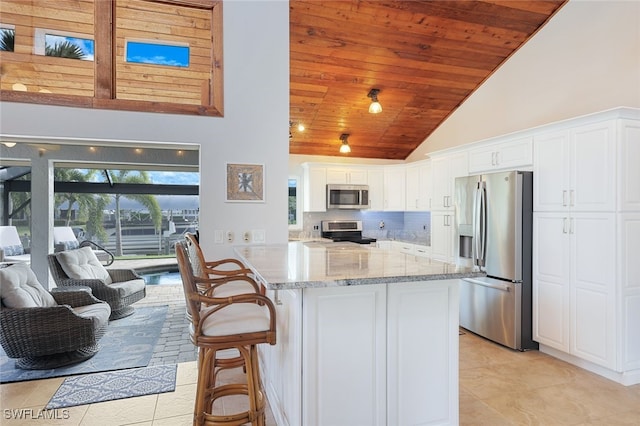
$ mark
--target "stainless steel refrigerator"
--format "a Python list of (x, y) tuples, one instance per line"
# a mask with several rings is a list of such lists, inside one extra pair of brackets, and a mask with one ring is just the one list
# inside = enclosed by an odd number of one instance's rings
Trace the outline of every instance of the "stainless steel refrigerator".
[(538, 345), (532, 339), (532, 261), (533, 181), (531, 172), (512, 171), (457, 178), (455, 184), (456, 232), (459, 262), (475, 266), (486, 272), (487, 278), (461, 279), (460, 290), (460, 324), (463, 328), (501, 344), (516, 350), (537, 349)]

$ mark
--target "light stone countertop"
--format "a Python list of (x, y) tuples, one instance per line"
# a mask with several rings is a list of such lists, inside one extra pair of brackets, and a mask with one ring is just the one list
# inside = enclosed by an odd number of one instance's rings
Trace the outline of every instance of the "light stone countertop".
[(399, 282), (453, 279), (485, 276), (484, 272), (477, 272), (469, 268), (441, 262), (430, 259), (378, 248), (373, 245), (363, 245), (347, 242), (308, 241), (282, 244), (240, 246), (235, 248), (235, 252), (246, 265), (251, 268), (259, 280), (263, 282), (268, 289), (292, 289), (392, 283)]

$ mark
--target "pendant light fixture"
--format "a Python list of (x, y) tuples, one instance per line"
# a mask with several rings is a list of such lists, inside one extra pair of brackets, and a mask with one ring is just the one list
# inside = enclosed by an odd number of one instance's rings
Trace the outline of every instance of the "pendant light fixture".
[(340, 153), (350, 153), (351, 151), (350, 144), (349, 146), (348, 140), (349, 134), (343, 134), (339, 137), (342, 142), (340, 149), (339, 148)]
[(380, 91), (379, 89), (375, 88), (371, 89), (367, 95), (367, 97), (371, 98), (372, 102), (369, 107), (369, 113), (376, 114), (381, 112), (382, 110), (381, 104), (379, 102), (377, 96)]

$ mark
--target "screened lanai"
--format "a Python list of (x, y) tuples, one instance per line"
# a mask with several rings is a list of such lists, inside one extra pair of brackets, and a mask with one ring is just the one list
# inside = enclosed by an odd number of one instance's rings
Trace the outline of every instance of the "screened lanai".
[[(30, 251), (32, 268), (42, 283), (50, 283), (45, 256), (53, 251), (53, 226), (70, 225), (78, 237), (99, 241), (115, 252), (114, 219), (117, 199), (118, 214), (122, 214), (124, 226), (117, 231), (121, 241), (117, 255), (134, 254), (136, 250), (144, 252), (168, 253), (170, 236), (198, 229), (199, 155), (198, 146), (185, 144), (153, 144), (142, 142), (131, 142), (83, 140), (71, 141), (33, 139), (16, 141), (4, 139), (0, 144), (0, 226), (12, 225), (19, 229), (22, 242)], [(104, 233), (97, 232), (95, 223), (91, 225), (86, 208), (86, 200), (102, 199), (100, 214)], [(153, 201), (150, 205), (144, 199)]]

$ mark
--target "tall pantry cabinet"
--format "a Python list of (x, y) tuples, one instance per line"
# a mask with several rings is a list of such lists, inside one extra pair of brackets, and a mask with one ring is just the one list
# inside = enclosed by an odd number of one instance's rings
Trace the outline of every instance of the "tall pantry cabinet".
[(640, 382), (640, 333), (637, 325), (640, 321), (640, 268), (636, 257), (640, 252), (640, 175), (637, 164), (640, 159), (640, 111), (621, 108), (552, 125), (540, 130), (534, 137), (534, 246), (533, 273), (534, 339), (540, 343), (541, 350), (627, 385)]

